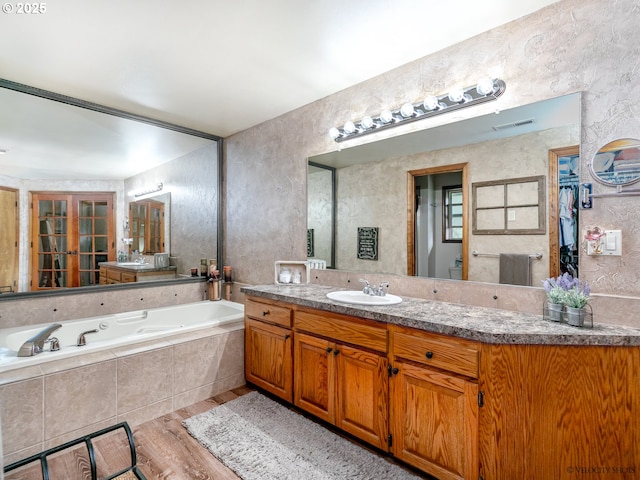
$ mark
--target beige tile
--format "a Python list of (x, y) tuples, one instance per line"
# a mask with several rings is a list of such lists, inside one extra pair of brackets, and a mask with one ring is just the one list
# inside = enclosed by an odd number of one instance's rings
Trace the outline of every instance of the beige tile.
[(44, 448), (43, 444), (40, 443), (24, 449), (19, 450), (15, 452), (11, 453), (4, 451), (3, 464), (5, 466), (23, 459), (33, 455), (39, 454)]
[(43, 372), (47, 375), (58, 373), (90, 365), (115, 359), (115, 357), (111, 351), (107, 350), (102, 350), (102, 351), (83, 353), (81, 352), (72, 356), (59, 360), (46, 362), (40, 365)]
[(605, 323), (640, 328), (640, 317), (637, 313), (640, 309), (640, 299), (636, 298), (619, 296), (606, 296), (594, 295), (589, 302), (593, 310), (593, 321), (597, 323)]
[(244, 374), (225, 378), (210, 384), (203, 386), (178, 394), (174, 398), (174, 410), (187, 407), (201, 401), (221, 393), (225, 391), (245, 385), (245, 381)]
[(134, 426), (172, 412), (175, 410), (174, 403), (172, 398), (166, 398), (159, 401), (131, 411), (119, 412), (117, 419), (117, 423), (125, 421), (131, 426)]
[(212, 383), (221, 378), (238, 374), (243, 372), (244, 344), (244, 334), (242, 329), (231, 332), (200, 339), (185, 343), (177, 344), (175, 348), (175, 387), (174, 394), (178, 394)]
[(493, 308), (497, 308), (497, 302), (498, 298), (495, 285), (491, 284), (468, 282), (460, 282), (459, 284), (460, 299), (460, 303), (477, 306)]
[(433, 296), (434, 300), (452, 303), (460, 303), (461, 299), (461, 282), (442, 279), (434, 279)]
[(0, 407), (3, 451), (5, 455), (36, 445), (40, 446), (43, 439), (43, 391), (44, 377), (38, 377), (33, 379), (7, 384), (0, 387)]
[(221, 344), (222, 355), (218, 367), (218, 371), (216, 375), (216, 380), (231, 377), (235, 377), (244, 373), (244, 330), (238, 330), (225, 336), (226, 340)]
[(519, 286), (507, 285), (496, 285), (496, 289), (498, 298), (498, 308), (506, 310), (537, 314), (542, 315), (543, 305), (546, 297), (543, 289)]
[(10, 370), (0, 373), (0, 385), (4, 385), (23, 380), (31, 379), (43, 375), (43, 372), (39, 365), (24, 367)]
[(129, 412), (155, 403), (172, 395), (173, 391), (173, 347), (167, 347), (154, 350), (143, 353), (122, 357), (117, 360), (117, 413)]
[(116, 361), (113, 360), (45, 376), (45, 439), (50, 439), (97, 423), (116, 415)]
[(67, 442), (70, 441), (75, 440), (83, 436), (113, 425), (116, 423), (116, 417), (110, 417), (76, 430), (70, 431), (62, 435), (46, 440), (43, 445), (43, 450), (49, 449)]

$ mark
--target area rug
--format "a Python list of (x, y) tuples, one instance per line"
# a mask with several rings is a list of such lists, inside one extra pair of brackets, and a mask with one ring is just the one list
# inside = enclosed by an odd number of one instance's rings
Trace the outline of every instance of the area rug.
[(190, 434), (209, 450), (212, 454), (244, 480), (407, 480), (421, 478), (332, 432), (299, 414), (257, 392), (252, 392), (182, 422)]

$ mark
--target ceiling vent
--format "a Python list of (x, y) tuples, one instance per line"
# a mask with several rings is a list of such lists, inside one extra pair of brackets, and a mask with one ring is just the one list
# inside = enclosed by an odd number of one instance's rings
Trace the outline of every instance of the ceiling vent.
[(500, 131), (508, 129), (513, 128), (519, 127), (532, 124), (535, 122), (535, 118), (528, 118), (530, 119), (526, 119), (510, 123), (500, 124), (502, 125), (496, 125), (492, 127), (494, 131)]

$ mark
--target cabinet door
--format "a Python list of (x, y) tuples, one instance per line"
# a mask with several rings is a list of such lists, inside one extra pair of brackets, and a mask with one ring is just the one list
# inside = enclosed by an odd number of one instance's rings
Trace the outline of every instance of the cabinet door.
[(392, 404), (393, 454), (400, 459), (442, 480), (459, 479), (477, 479), (479, 470), (477, 449), (478, 423), (478, 405), (477, 401), (478, 387), (476, 383), (439, 371), (402, 362), (396, 364), (398, 372), (392, 381)]
[(294, 346), (295, 376), (294, 385), (294, 404), (321, 419), (331, 423), (335, 423), (335, 351), (333, 342), (316, 337), (297, 332), (295, 337)]
[(287, 401), (292, 402), (292, 353), (291, 330), (247, 318), (245, 322), (245, 376), (248, 381)]
[(336, 344), (334, 350), (336, 362), (337, 394), (336, 426), (381, 449), (388, 450), (388, 384), (387, 357), (342, 345)]

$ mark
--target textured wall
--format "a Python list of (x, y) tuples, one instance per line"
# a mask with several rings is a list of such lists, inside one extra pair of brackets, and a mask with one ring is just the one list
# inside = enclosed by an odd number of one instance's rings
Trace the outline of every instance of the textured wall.
[[(601, 0), (563, 0), (538, 12), (416, 61), (229, 138), (226, 142), (226, 261), (236, 268), (238, 280), (248, 283), (268, 283), (273, 281), (273, 261), (281, 259), (304, 259), (306, 222), (304, 213), (306, 165), (307, 157), (336, 149), (326, 133), (331, 126), (421, 98), (432, 92), (440, 93), (455, 85), (472, 85), (479, 76), (488, 72), (505, 80), (508, 88), (499, 101), (502, 109), (578, 91), (583, 91), (581, 156), (583, 180), (590, 180), (586, 165), (600, 146), (615, 138), (640, 136), (640, 31), (637, 27), (640, 16), (640, 3), (635, 0), (609, 1), (604, 9)], [(640, 249), (640, 215), (635, 197), (619, 199), (597, 199), (593, 210), (584, 212), (582, 225), (622, 228), (624, 257), (618, 258), (596, 258), (583, 256), (582, 276), (593, 284), (595, 292), (640, 295), (640, 280), (636, 267)], [(450, 118), (445, 115), (413, 124), (413, 128), (422, 128), (490, 112), (496, 106), (488, 104), (457, 112)], [(612, 191), (609, 187), (597, 186), (596, 191)], [(403, 133), (404, 129), (397, 128), (393, 135)]]
[[(188, 274), (191, 267), (199, 267), (200, 258), (216, 258), (217, 246), (217, 223), (218, 185), (217, 142), (211, 144), (138, 175), (125, 180), (125, 191), (129, 192), (157, 182), (163, 182), (163, 192), (171, 192), (170, 209), (170, 254), (177, 257), (178, 274)], [(118, 222), (119, 239), (122, 235), (122, 222)], [(127, 196), (127, 202), (132, 201), (133, 197)]]

